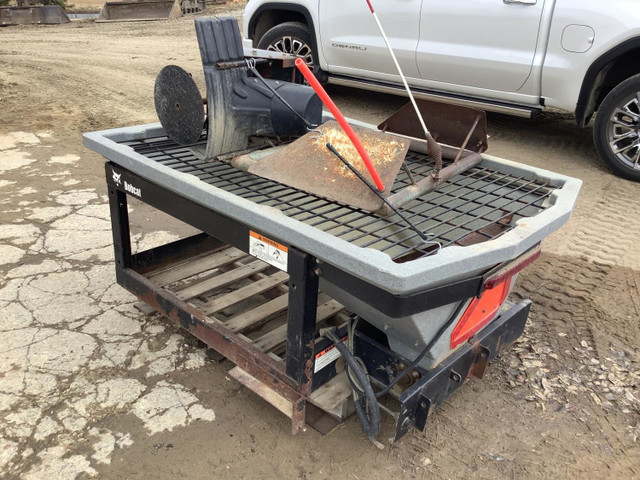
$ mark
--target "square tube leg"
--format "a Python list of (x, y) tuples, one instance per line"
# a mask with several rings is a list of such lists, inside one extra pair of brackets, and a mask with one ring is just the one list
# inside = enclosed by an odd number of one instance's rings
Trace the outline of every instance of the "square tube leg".
[(288, 261), (289, 285), (289, 301), (287, 335), (286, 356), (286, 374), (302, 386), (302, 392), (310, 393), (314, 364), (314, 344), (316, 325), (316, 314), (318, 294), (318, 278), (314, 271), (314, 257), (294, 248), (290, 248)]

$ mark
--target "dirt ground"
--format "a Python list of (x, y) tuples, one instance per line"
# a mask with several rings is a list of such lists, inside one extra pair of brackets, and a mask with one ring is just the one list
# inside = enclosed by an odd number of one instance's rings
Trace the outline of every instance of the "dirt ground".
[[(379, 451), (369, 443), (354, 417), (325, 437), (311, 430), (291, 437), (289, 420), (227, 376), (231, 364), (214, 362), (195, 341), (156, 316), (143, 316), (133, 307), (134, 299), (114, 283), (102, 158), (82, 146), (81, 132), (157, 121), (153, 104), (155, 74), (166, 64), (178, 64), (192, 73), (202, 88), (201, 64), (191, 16), (173, 21), (109, 24), (78, 22), (63, 26), (2, 28), (0, 32), (0, 312), (0, 473), (6, 479), (139, 478), (285, 478), (318, 479), (439, 478), (628, 479), (640, 477), (640, 377), (638, 347), (640, 340), (640, 185), (613, 176), (596, 156), (591, 143), (591, 129), (579, 130), (565, 114), (544, 114), (533, 121), (489, 114), (490, 153), (580, 178), (585, 182), (571, 222), (543, 244), (543, 256), (520, 275), (513, 298), (531, 298), (534, 304), (527, 330), (516, 346), (489, 366), (485, 379), (471, 381), (432, 415), (424, 432), (412, 431), (396, 444)], [(333, 87), (332, 96), (347, 115), (376, 124), (405, 102), (399, 98)], [(138, 248), (174, 238), (180, 227), (140, 204), (132, 207)], [(207, 14), (240, 16), (242, 4), (209, 7)], [(387, 418), (381, 438), (390, 437), (391, 423)]]

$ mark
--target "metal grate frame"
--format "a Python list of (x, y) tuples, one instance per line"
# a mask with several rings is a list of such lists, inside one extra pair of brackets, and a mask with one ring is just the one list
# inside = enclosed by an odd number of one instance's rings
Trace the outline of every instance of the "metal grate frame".
[[(218, 161), (206, 162), (197, 158), (188, 147), (179, 146), (165, 137), (159, 136), (140, 140), (120, 142), (151, 160), (180, 172), (193, 175), (202, 181), (258, 204), (276, 208), (289, 217), (304, 223), (363, 248), (374, 248), (389, 255), (395, 262), (403, 262), (435, 254), (442, 248), (452, 245), (468, 245), (496, 238), (513, 228), (518, 219), (534, 216), (549, 206), (547, 200), (554, 190), (541, 180), (532, 180), (508, 173), (498, 172), (481, 164), (455, 177), (451, 180), (403, 207), (403, 213), (422, 231), (430, 236), (431, 242), (426, 245), (407, 224), (395, 215), (384, 218), (360, 209), (313, 195), (288, 186), (241, 171), (226, 163)], [(413, 177), (421, 178), (430, 173), (434, 165), (433, 160), (421, 153), (410, 151), (405, 159)], [(410, 184), (407, 174), (401, 170), (393, 186), (392, 193)]]

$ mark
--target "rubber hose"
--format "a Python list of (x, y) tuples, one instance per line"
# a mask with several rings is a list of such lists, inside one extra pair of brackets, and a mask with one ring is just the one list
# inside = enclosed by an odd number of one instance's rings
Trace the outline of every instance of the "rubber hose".
[[(380, 431), (381, 422), (380, 419), (380, 409), (374, 392), (361, 366), (356, 360), (345, 344), (337, 338), (331, 338), (340, 352), (362, 388), (364, 394), (363, 399), (366, 405), (361, 404), (362, 400), (355, 402), (356, 412), (361, 422), (365, 434), (373, 441)], [(365, 405), (369, 407), (369, 419), (367, 416)]]

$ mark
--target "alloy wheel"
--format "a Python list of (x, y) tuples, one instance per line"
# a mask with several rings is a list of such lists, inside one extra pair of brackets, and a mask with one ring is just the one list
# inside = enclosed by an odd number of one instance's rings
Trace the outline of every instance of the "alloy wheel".
[(640, 170), (640, 92), (636, 92), (635, 94), (623, 100), (618, 107), (615, 108), (609, 119), (607, 131), (607, 137), (611, 151), (618, 159), (623, 164), (635, 170)]
[(306, 43), (292, 36), (283, 36), (269, 45), (267, 50), (290, 54), (303, 58), (306, 64), (310, 66), (314, 64), (311, 46)]

